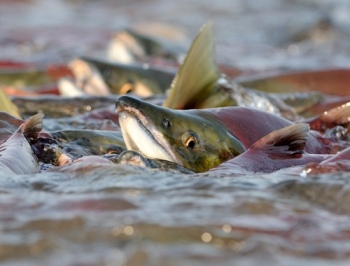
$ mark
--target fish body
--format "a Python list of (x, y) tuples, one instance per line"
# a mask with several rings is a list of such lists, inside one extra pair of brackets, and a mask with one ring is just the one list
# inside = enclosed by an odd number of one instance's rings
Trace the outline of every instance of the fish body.
[(111, 41), (108, 48), (108, 58), (114, 61), (117, 61), (125, 63), (131, 63), (137, 61), (146, 61), (152, 58), (160, 58), (164, 60), (164, 58), (179, 62), (186, 52), (187, 39), (179, 29), (172, 26), (161, 24), (145, 24), (130, 28), (117, 32)]
[(31, 139), (36, 138), (38, 133), (42, 130), (42, 124), (43, 114), (38, 114), (31, 117), (24, 122), (5, 142), (0, 145), (0, 170), (3, 171), (14, 174), (31, 174), (37, 172), (38, 168), (38, 162), (36, 157), (32, 151), (31, 146), (28, 141)]
[(120, 153), (125, 150), (125, 145), (120, 132), (111, 131), (103, 130), (84, 130), (74, 129), (76, 130), (71, 130), (55, 131), (50, 133), (53, 139), (57, 141), (61, 146), (63, 151), (75, 158), (82, 156), (91, 155), (102, 155), (108, 153)]
[(188, 174), (193, 174), (194, 172), (174, 162), (166, 160), (156, 159), (150, 159), (135, 151), (130, 150), (126, 150), (119, 155), (116, 160), (113, 160), (114, 163), (121, 164), (125, 164), (145, 167), (157, 170), (160, 170), (170, 172)]
[[(219, 120), (226, 128), (226, 130), (240, 140), (246, 149), (252, 145), (257, 141), (273, 131), (295, 124), (293, 122), (273, 114), (252, 108), (240, 107), (227, 107), (223, 108), (214, 108), (199, 110), (195, 111), (200, 115), (207, 113), (211, 114), (214, 117), (209, 120)], [(333, 143), (327, 139), (324, 139), (319, 132), (313, 130), (308, 133), (308, 139), (305, 150), (309, 153), (320, 154), (330, 153)]]
[(349, 172), (350, 170), (350, 148), (347, 148), (342, 151), (331, 157), (324, 160), (320, 162), (311, 162), (305, 165), (302, 170), (301, 175), (304, 176), (319, 174), (328, 173), (345, 172)]
[(126, 64), (114, 63), (91, 58), (82, 58), (80, 59), (75, 59), (69, 64), (77, 81), (77, 86), (82, 88), (87, 94), (95, 94), (100, 95), (133, 93), (140, 96), (146, 97), (155, 94), (162, 94), (169, 88), (174, 77), (174, 74), (163, 70), (152, 68), (147, 65)]
[[(250, 108), (238, 107), (229, 107), (206, 109), (174, 110), (155, 105), (127, 96), (121, 96), (116, 103), (120, 126), (127, 149), (136, 151), (147, 157), (172, 161), (195, 172), (204, 172), (218, 165), (243, 153), (256, 142), (273, 131), (293, 125), (294, 123), (273, 114)], [(305, 146), (306, 152), (313, 154), (318, 153), (325, 154), (329, 153), (329, 149), (321, 134), (311, 130), (308, 134), (308, 140)]]
[(285, 168), (308, 164), (309, 163), (318, 163), (331, 158), (337, 155), (321, 154), (314, 154), (306, 153), (304, 149), (305, 149), (308, 139), (309, 125), (305, 123), (300, 123), (298, 124), (293, 124), (270, 133), (256, 142), (242, 154), (234, 158), (223, 163), (217, 167), (209, 170), (209, 173), (216, 174), (243, 174), (249, 172), (258, 173), (270, 173)]

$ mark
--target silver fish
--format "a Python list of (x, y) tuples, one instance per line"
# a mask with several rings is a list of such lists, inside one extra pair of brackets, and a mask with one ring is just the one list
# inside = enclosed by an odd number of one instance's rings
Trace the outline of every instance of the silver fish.
[(42, 129), (42, 123), (44, 115), (42, 113), (38, 113), (25, 121), (5, 142), (0, 145), (0, 171), (15, 174), (31, 174), (37, 172), (39, 167), (38, 162), (36, 157), (32, 151), (29, 141), (36, 138), (38, 134)]

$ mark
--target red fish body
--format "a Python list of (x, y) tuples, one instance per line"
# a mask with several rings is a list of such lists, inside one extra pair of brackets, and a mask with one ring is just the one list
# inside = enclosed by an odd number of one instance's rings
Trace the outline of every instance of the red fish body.
[[(251, 108), (239, 107), (229, 107), (227, 108), (222, 108), (208, 109), (201, 111), (208, 112), (227, 127), (228, 131), (242, 142), (246, 149), (247, 149), (257, 141), (273, 131), (295, 124), (288, 120), (270, 113)], [(331, 140), (323, 137), (319, 132), (312, 130), (308, 132), (308, 139), (306, 143), (305, 151), (312, 154), (326, 154), (331, 153), (333, 145), (339, 145)]]
[[(255, 109), (242, 107), (227, 107), (207, 109), (176, 110), (154, 105), (128, 96), (121, 96), (116, 104), (119, 115), (119, 121), (127, 149), (136, 151), (149, 158), (166, 160), (174, 162), (195, 172), (204, 172), (244, 153), (248, 156), (250, 152), (257, 154), (257, 150), (247, 151), (254, 144), (272, 132), (288, 127), (302, 125), (290, 121), (273, 114)], [(307, 124), (307, 136), (302, 150), (309, 154), (331, 154), (348, 147), (348, 143), (342, 142), (337, 139), (325, 138), (319, 131), (309, 130), (309, 124)], [(326, 117), (336, 122), (348, 120), (343, 118), (350, 117), (350, 107), (346, 106), (334, 113), (336, 118)], [(281, 131), (280, 134), (288, 136), (289, 131)], [(287, 146), (289, 139), (285, 138), (286, 142), (282, 144)], [(309, 161), (305, 160), (304, 164), (312, 160), (311, 156)], [(270, 139), (272, 144), (274, 139)], [(302, 161), (298, 161), (299, 166)]]
[(309, 125), (302, 123), (291, 125), (286, 127), (272, 132), (255, 143), (246, 151), (240, 155), (210, 170), (210, 172), (216, 173), (235, 174), (242, 174), (248, 172), (270, 173), (280, 169), (285, 168), (302, 165), (309, 163), (319, 163), (337, 155), (317, 154), (311, 154), (304, 152), (308, 138)]

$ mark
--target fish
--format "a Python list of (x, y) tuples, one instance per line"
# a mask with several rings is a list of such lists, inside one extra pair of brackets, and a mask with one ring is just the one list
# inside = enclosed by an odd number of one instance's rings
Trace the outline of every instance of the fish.
[(21, 119), (23, 117), (17, 107), (4, 92), (0, 87), (0, 110), (1, 112), (5, 112), (17, 118)]
[(101, 155), (109, 153), (116, 153), (118, 154), (125, 150), (125, 145), (122, 137), (119, 131), (95, 130), (85, 130), (74, 129), (70, 130), (66, 130), (54, 131), (50, 132), (51, 138), (57, 141), (62, 150), (73, 158), (77, 158), (81, 156), (92, 155)]
[(328, 173), (346, 172), (350, 172), (350, 148), (346, 148), (340, 152), (335, 155), (320, 162), (311, 162), (305, 165), (300, 172), (300, 176), (305, 177), (312, 175), (316, 175)]
[(193, 174), (194, 172), (174, 162), (166, 160), (158, 159), (152, 159), (148, 158), (137, 152), (132, 150), (126, 150), (121, 153), (115, 160), (112, 160), (113, 163), (120, 164), (125, 164), (138, 166), (145, 167), (156, 170), (165, 171), (175, 173), (189, 174)]
[[(204, 172), (243, 153), (251, 146), (260, 139), (274, 131), (295, 124), (290, 121), (279, 116), (253, 108), (241, 107), (229, 107), (183, 110), (176, 110), (159, 106), (128, 96), (121, 96), (116, 102), (116, 110), (119, 115), (119, 122), (124, 141), (127, 149), (136, 151), (149, 158), (156, 158), (174, 162), (195, 172)], [(308, 140), (305, 148), (306, 152), (313, 154), (327, 154), (332, 152), (333, 146), (339, 145), (331, 140), (323, 138), (322, 133), (312, 130), (308, 134)], [(337, 112), (350, 118), (350, 109), (345, 105), (346, 112)]]
[(291, 167), (303, 165), (310, 163), (319, 163), (337, 155), (321, 154), (314, 154), (306, 153), (305, 149), (308, 137), (310, 126), (306, 123), (297, 123), (271, 132), (256, 142), (243, 153), (236, 157), (223, 163), (220, 165), (211, 169), (206, 173), (211, 174), (223, 174), (225, 175), (253, 173), (271, 173), (278, 170)]
[(163, 104), (164, 107), (175, 109), (199, 109), (229, 106), (242, 106), (255, 108), (277, 114), (281, 115), (291, 120), (296, 120), (299, 118), (294, 109), (285, 103), (275, 95), (252, 89), (246, 88), (235, 82), (231, 82), (225, 75), (221, 73), (218, 66), (215, 61), (215, 47), (213, 29), (213, 22), (208, 22), (202, 26), (192, 44), (184, 60), (172, 82), (166, 99)]
[(7, 140), (0, 145), (0, 170), (6, 173), (15, 174), (29, 174), (36, 173), (39, 168), (38, 160), (34, 154), (31, 148), (30, 141), (37, 138), (38, 134), (42, 129), (42, 124), (44, 115), (41, 113), (39, 113), (27, 119)]
[(297, 121), (303, 118), (315, 116), (329, 109), (350, 101), (347, 88), (349, 83), (349, 69), (325, 69), (309, 71), (288, 71), (258, 74), (242, 74), (231, 79), (223, 73), (220, 72), (220, 68), (215, 61), (215, 47), (213, 29), (213, 24), (209, 22), (202, 26), (192, 44), (172, 83), (163, 106), (174, 109), (199, 109), (229, 106), (242, 106), (255, 108), (276, 114), (293, 121)]
[(50, 94), (58, 94), (58, 90), (56, 85), (56, 81), (63, 77), (73, 76), (67, 65), (55, 65), (39, 66), (27, 64), (24, 64), (19, 66), (10, 68), (0, 68), (0, 87), (1, 87), (13, 95), (27, 95)]
[(253, 88), (259, 91), (268, 93), (277, 97), (290, 106), (302, 117), (311, 117), (321, 113), (329, 109), (350, 101), (350, 97), (348, 91), (348, 87), (350, 83), (350, 69), (342, 68), (336, 68), (334, 69), (326, 69), (303, 71), (287, 71), (237, 77), (234, 81), (245, 87)]
[(150, 24), (134, 25), (133, 27), (125, 29), (116, 33), (110, 42), (107, 53), (110, 60), (129, 64), (138, 61), (148, 61), (153, 58), (157, 58), (166, 59), (177, 62), (181, 61), (185, 55), (188, 41), (183, 32), (178, 28), (169, 25), (152, 23)]
[(39, 95), (41, 96), (29, 97), (24, 97), (16, 96), (12, 97), (12, 101), (18, 108), (21, 114), (27, 116), (31, 116), (37, 113), (38, 109), (45, 114), (45, 118), (55, 118), (68, 117), (75, 116), (81, 114), (101, 108), (110, 106), (115, 104), (115, 102), (118, 97), (112, 95), (106, 96), (92, 96), (86, 95), (78, 97), (68, 97), (53, 95)]
[[(74, 89), (74, 95), (79, 95), (77, 88), (80, 88), (84, 93), (98, 95), (121, 94), (133, 93), (134, 94), (145, 97), (155, 94), (163, 94), (169, 88), (175, 74), (171, 71), (151, 67), (147, 64), (123, 64), (114, 62), (110, 62), (94, 58), (82, 57), (72, 60), (69, 64), (76, 80), (76, 84), (72, 84), (67, 80), (62, 80), (67, 84), (69, 89)], [(61, 85), (60, 89), (61, 93), (66, 94), (67, 89)]]

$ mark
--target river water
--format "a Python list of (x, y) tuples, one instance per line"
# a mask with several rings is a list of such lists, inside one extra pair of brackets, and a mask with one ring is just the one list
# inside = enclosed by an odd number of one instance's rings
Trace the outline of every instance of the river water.
[[(268, 265), (350, 265), (350, 175), (345, 172), (302, 177), (300, 169), (286, 170), (264, 175), (212, 176), (206, 174), (184, 175), (125, 165), (90, 165), (82, 167), (67, 166), (58, 171), (48, 171), (36, 174), (11, 176), (1, 172), (0, 189), (0, 265)], [(14, 1), (1, 1), (0, 59), (33, 62), (64, 62), (78, 55), (95, 52), (102, 54), (112, 32), (135, 23), (156, 22), (169, 23), (183, 28), (191, 39), (203, 23), (209, 20), (214, 21), (217, 40), (217, 58), (219, 62), (245, 69), (315, 69), (329, 67), (348, 67), (350, 60), (350, 1), (313, 0), (223, 1), (148, 1), (18, 0)], [(307, 35), (307, 31), (325, 19), (330, 23), (327, 31)]]

